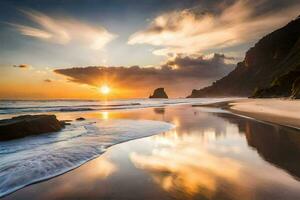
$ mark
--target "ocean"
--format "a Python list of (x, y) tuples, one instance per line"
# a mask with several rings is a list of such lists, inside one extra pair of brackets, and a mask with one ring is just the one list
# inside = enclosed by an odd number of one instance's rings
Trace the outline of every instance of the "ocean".
[(76, 117), (90, 113), (107, 113), (116, 110), (140, 109), (144, 108), (153, 107), (162, 108), (167, 106), (176, 105), (211, 103), (225, 100), (216, 97), (212, 99), (204, 98), (202, 99), (142, 99), (120, 100), (105, 101), (87, 100), (83, 101), (79, 100), (4, 100), (0, 101), (0, 119), (4, 119), (19, 115), (48, 114), (56, 114), (60, 120), (68, 119), (71, 120), (71, 125), (66, 126), (63, 130), (55, 133), (42, 134), (37, 136), (31, 136), (20, 139), (0, 142), (0, 197), (8, 194), (26, 186), (67, 172), (104, 153), (108, 147), (119, 143), (160, 133), (174, 128), (175, 124), (159, 121), (149, 120), (123, 119), (89, 118), (84, 121), (76, 121)]

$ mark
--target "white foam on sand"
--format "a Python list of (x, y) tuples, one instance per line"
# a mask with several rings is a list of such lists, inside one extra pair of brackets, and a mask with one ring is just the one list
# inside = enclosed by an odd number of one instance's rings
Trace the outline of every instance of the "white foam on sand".
[(33, 137), (29, 137), (17, 140), (4, 142), (0, 142), (0, 197), (15, 191), (27, 185), (47, 179), (59, 175), (75, 168), (103, 153), (109, 146), (130, 140), (149, 136), (163, 132), (171, 129), (173, 125), (165, 122), (146, 120), (100, 120), (98, 121), (92, 121), (76, 122), (68, 126), (62, 131), (57, 133), (45, 134)]

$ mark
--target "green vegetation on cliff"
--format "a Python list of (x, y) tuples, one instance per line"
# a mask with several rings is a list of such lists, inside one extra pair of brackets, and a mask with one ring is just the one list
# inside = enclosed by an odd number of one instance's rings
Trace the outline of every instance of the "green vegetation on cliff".
[(259, 98), (268, 98), (285, 97), (300, 98), (300, 70), (294, 70), (296, 71), (291, 71), (288, 73), (274, 79), (270, 86), (265, 88), (257, 88), (254, 92), (254, 94), (250, 97)]

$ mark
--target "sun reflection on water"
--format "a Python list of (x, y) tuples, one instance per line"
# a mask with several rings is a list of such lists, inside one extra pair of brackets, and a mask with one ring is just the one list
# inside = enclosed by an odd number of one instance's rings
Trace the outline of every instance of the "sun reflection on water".
[(103, 112), (101, 112), (101, 114), (100, 118), (104, 120), (108, 120), (109, 118), (109, 112), (105, 111)]

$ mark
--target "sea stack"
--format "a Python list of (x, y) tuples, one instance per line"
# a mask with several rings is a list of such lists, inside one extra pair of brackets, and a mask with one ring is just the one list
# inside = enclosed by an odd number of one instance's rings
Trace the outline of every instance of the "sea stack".
[(149, 98), (168, 98), (168, 97), (164, 89), (165, 88), (158, 88), (154, 90), (153, 95), (150, 95)]
[(56, 116), (54, 115), (24, 115), (15, 117), (8, 119), (0, 120), (0, 141), (15, 139), (25, 137), (31, 135), (36, 135), (44, 133), (55, 132), (60, 131), (66, 124), (65, 122), (57, 120)]

